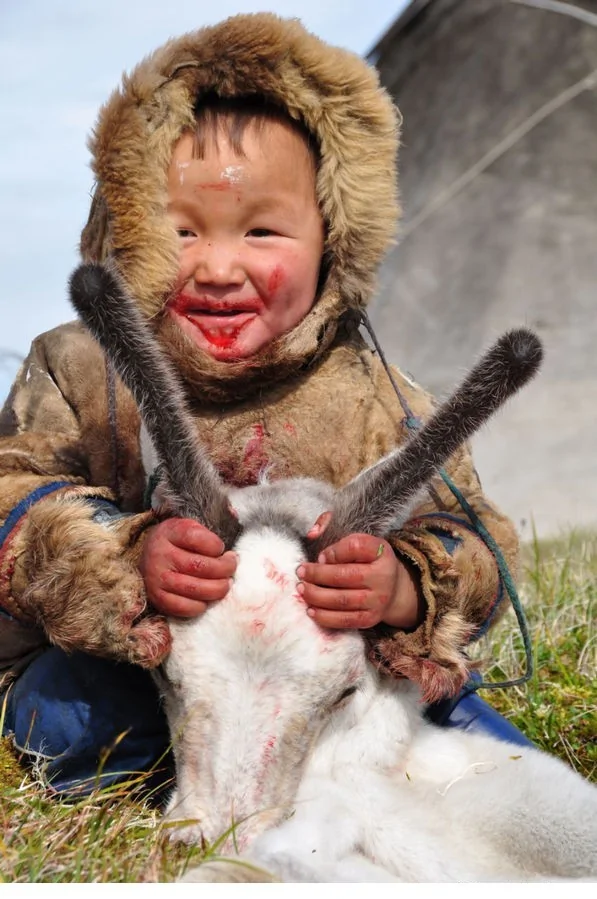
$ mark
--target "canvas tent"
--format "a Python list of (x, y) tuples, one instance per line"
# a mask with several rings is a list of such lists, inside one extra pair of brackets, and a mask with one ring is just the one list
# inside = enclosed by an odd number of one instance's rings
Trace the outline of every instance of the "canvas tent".
[(540, 535), (551, 534), (568, 526), (597, 525), (597, 0), (569, 4), (532, 0), (414, 0), (369, 54), (405, 117), (400, 162), (403, 220), (401, 237), (385, 264), (372, 316), (388, 354), (435, 394), (447, 390), (475, 355), (502, 330), (523, 323), (537, 330), (546, 344), (546, 362), (540, 379), (521, 393), (475, 442), (475, 458), (487, 491), (514, 518), (524, 536), (530, 536), (532, 519)]

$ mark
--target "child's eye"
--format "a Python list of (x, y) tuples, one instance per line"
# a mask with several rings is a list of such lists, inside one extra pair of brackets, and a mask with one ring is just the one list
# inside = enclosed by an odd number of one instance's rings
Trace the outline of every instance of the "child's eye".
[(179, 228), (177, 231), (178, 236), (183, 239), (193, 238), (197, 235), (191, 229)]
[(253, 228), (248, 232), (247, 236), (256, 237), (267, 237), (273, 235), (275, 232), (270, 229), (264, 228)]

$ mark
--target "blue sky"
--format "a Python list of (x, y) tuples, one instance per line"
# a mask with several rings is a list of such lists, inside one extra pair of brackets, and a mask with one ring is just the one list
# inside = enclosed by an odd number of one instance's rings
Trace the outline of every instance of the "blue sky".
[(0, 399), (5, 395), (16, 369), (15, 357), (3, 353), (25, 354), (34, 336), (74, 316), (66, 299), (66, 280), (77, 262), (76, 246), (87, 214), (92, 183), (86, 139), (101, 105), (126, 71), (166, 39), (241, 12), (268, 10), (301, 18), (306, 26), (324, 39), (365, 55), (407, 4), (407, 0), (282, 0), (268, 3), (239, 0), (209, 4), (196, 0), (174, 0), (170, 2), (111, 0), (0, 0), (0, 81), (2, 97), (0, 124), (0, 263), (2, 286), (0, 297)]

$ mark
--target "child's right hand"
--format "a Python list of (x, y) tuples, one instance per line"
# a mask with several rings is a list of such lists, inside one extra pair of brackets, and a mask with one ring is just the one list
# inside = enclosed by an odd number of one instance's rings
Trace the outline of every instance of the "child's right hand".
[(181, 617), (194, 617), (205, 611), (208, 603), (224, 598), (230, 587), (230, 579), (236, 570), (237, 558), (235, 552), (229, 551), (224, 553), (224, 545), (219, 537), (196, 521), (182, 518), (169, 518), (151, 528), (145, 541), (139, 566), (145, 585), (148, 600), (160, 613)]

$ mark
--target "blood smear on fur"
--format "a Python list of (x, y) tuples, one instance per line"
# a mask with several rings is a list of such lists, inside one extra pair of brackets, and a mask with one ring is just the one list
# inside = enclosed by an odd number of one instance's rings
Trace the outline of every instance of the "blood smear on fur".
[(260, 424), (256, 424), (252, 426), (253, 436), (246, 442), (244, 455), (242, 461), (242, 466), (244, 470), (244, 476), (239, 486), (243, 486), (252, 483), (256, 483), (261, 472), (267, 465), (269, 460), (263, 447), (263, 443), (265, 435), (264, 427)]
[(271, 580), (278, 586), (285, 590), (290, 584), (289, 577), (279, 570), (270, 559), (263, 560), (267, 578)]

